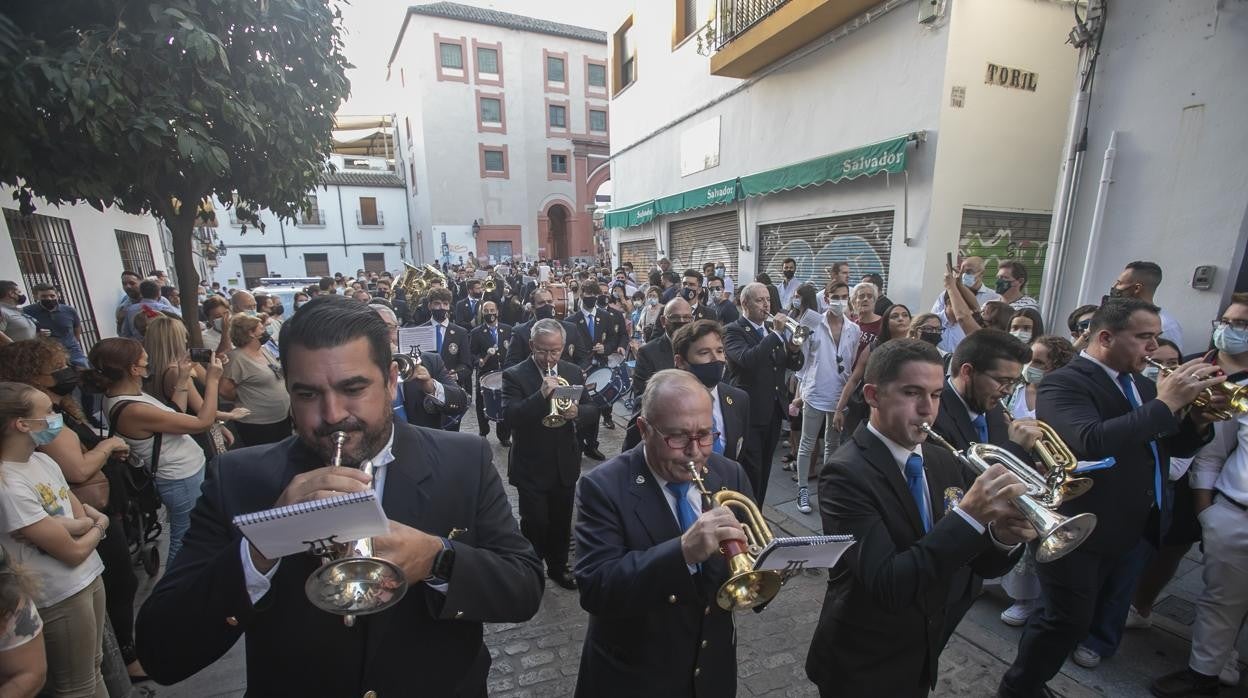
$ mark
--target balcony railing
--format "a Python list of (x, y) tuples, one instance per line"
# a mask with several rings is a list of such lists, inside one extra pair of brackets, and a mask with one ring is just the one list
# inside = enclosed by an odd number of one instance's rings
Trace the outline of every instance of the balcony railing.
[(321, 227), (325, 226), (325, 218), (323, 209), (317, 209), (301, 213), (298, 225), (301, 227)]
[(375, 215), (375, 219), (367, 218), (363, 215), (363, 212), (357, 209), (356, 214), (357, 225), (360, 227), (384, 227), (384, 217), (382, 211), (376, 211)]
[(698, 40), (699, 52), (708, 55), (714, 54), (739, 36), (789, 2), (789, 0), (717, 0), (715, 13), (709, 22), (698, 30)]

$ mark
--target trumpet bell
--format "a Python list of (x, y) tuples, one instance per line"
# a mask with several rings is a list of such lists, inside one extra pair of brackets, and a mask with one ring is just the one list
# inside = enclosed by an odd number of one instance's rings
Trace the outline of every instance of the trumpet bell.
[(1080, 477), (1067, 479), (1062, 483), (1062, 501), (1068, 501), (1087, 493), (1093, 487), (1093, 481), (1089, 478)]
[(1094, 530), (1097, 522), (1096, 514), (1084, 513), (1067, 518), (1055, 514), (1046, 530), (1039, 532), (1038, 544), (1036, 548), (1036, 560), (1040, 563), (1052, 562), (1061, 558), (1081, 545)]
[(744, 556), (737, 556), (729, 560), (731, 575), (729, 579), (721, 585), (716, 595), (717, 606), (726, 611), (738, 611), (749, 610), (769, 602), (778, 594), (783, 583), (781, 575), (774, 571), (753, 571), (751, 562)]
[(374, 557), (348, 557), (327, 562), (319, 567), (305, 582), (305, 592), (310, 602), (320, 610), (347, 617), (347, 624), (352, 625), (352, 616), (374, 614), (385, 610), (400, 602), (408, 590), (408, 585), (400, 568), (390, 561)]
[(543, 426), (550, 428), (559, 428), (567, 424), (567, 419), (558, 414), (551, 413), (543, 417), (542, 422)]

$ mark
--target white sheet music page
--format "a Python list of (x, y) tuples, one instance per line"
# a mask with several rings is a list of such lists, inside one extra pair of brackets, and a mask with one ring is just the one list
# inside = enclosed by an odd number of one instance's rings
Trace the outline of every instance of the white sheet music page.
[(388, 520), (373, 489), (235, 516), (233, 522), (247, 539), (268, 559), (277, 559), (284, 556), (311, 550), (321, 543), (343, 543), (386, 534), (388, 530)]

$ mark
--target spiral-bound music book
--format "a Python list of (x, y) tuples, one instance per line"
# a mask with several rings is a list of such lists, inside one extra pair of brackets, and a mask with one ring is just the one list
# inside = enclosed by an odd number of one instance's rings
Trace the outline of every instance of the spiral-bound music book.
[(754, 569), (759, 570), (813, 569), (834, 567), (844, 552), (856, 542), (851, 535), (818, 535), (809, 536), (773, 539), (758, 555)]
[(388, 530), (388, 520), (373, 489), (357, 492), (255, 512), (234, 517), (233, 522), (257, 550), (267, 558), (272, 559), (310, 550), (329, 542), (342, 543), (385, 534)]

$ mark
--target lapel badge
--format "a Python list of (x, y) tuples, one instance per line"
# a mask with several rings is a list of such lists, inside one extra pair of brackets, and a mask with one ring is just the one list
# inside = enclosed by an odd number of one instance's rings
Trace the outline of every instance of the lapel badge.
[(451, 343), (447, 346), (447, 350), (450, 355), (457, 355), (459, 349), (457, 343)]
[(638, 474), (635, 479), (635, 483), (639, 485), (643, 484), (646, 482), (646, 478), (642, 475)]
[(575, 348), (575, 344), (566, 344), (566, 350), (569, 357), (573, 356)]
[(963, 488), (955, 487), (949, 487), (944, 490), (943, 498), (944, 504), (944, 510), (947, 514), (959, 503), (964, 494)]
[(726, 395), (725, 398), (726, 403), (730, 406), (734, 404), (734, 403), (733, 399), (731, 395)]

